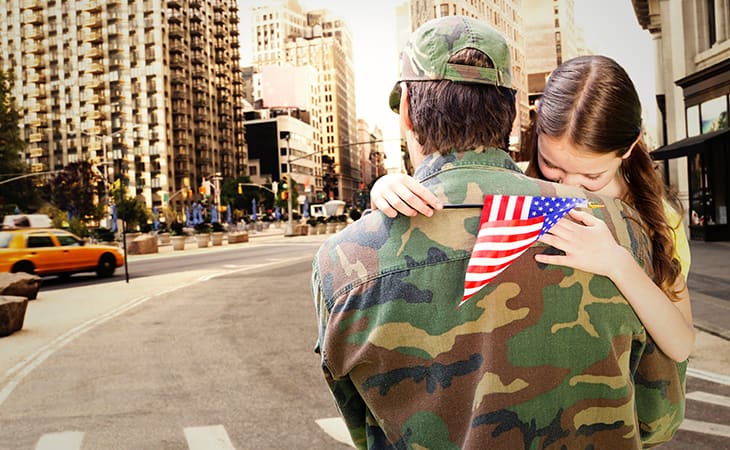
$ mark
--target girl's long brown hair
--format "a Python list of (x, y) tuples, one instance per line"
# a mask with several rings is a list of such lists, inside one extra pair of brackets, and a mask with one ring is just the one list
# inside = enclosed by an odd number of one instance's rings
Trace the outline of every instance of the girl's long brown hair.
[(605, 56), (593, 55), (578, 57), (567, 61), (554, 70), (546, 84), (523, 151), (529, 159), (527, 174), (537, 178), (546, 179), (539, 169), (538, 160), (537, 135), (542, 134), (555, 138), (567, 137), (574, 144), (595, 153), (613, 153), (621, 157), (636, 143), (628, 158), (622, 161), (621, 170), (628, 187), (628, 192), (623, 200), (636, 209), (645, 223), (647, 232), (652, 242), (654, 281), (673, 301), (679, 299), (673, 286), (681, 271), (680, 262), (674, 257), (675, 249), (674, 230), (667, 220), (663, 202), (666, 196), (664, 185), (655, 168), (641, 135), (641, 103), (632, 81), (623, 68), (613, 60)]

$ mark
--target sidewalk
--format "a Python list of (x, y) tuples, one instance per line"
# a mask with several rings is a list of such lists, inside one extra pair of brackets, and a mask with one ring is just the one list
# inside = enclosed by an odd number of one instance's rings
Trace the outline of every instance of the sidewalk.
[(694, 324), (698, 332), (696, 338), (695, 348), (690, 357), (689, 367), (730, 376), (730, 306), (730, 242), (716, 242), (690, 241), (691, 255), (691, 265), (688, 283), (692, 303)]

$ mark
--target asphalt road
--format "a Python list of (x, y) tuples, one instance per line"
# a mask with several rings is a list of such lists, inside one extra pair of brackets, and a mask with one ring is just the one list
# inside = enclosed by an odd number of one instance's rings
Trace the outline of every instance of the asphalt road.
[[(319, 369), (317, 356), (312, 352), (316, 331), (313, 307), (307, 286), (315, 244), (293, 246), (289, 244), (285, 250), (268, 247), (269, 254), (283, 253), (252, 265), (222, 257), (216, 269), (187, 278), (175, 277), (181, 288), (171, 289), (172, 275), (155, 276), (158, 293), (143, 294), (133, 299), (137, 303), (110, 319), (88, 327), (65, 345), (47, 348), (49, 355), (16, 382), (0, 386), (9, 395), (0, 395), (0, 448), (5, 449), (210, 449), (330, 449), (345, 448), (321, 429), (316, 420), (338, 416)], [(40, 296), (38, 302), (48, 302), (83, 291), (96, 293), (100, 303), (110, 285), (97, 284), (56, 290), (56, 299)], [(36, 328), (32, 324), (23, 331), (32, 334)]]

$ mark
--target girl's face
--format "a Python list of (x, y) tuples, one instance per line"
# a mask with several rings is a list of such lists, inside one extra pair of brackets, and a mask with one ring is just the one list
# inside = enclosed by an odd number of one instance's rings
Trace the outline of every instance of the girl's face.
[(565, 137), (555, 138), (539, 134), (538, 139), (538, 163), (541, 173), (549, 180), (563, 184), (580, 187), (586, 190), (598, 194), (618, 198), (622, 197), (626, 189), (626, 184), (619, 170), (623, 159), (629, 156), (630, 150), (621, 157), (614, 153), (593, 153), (581, 148), (570, 142)]

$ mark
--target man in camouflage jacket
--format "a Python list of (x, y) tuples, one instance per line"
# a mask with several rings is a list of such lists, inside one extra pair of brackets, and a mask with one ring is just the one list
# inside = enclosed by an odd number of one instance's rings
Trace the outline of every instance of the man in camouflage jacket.
[[(357, 448), (502, 449), (638, 449), (671, 439), (684, 414), (684, 366), (675, 364), (654, 346), (629, 304), (607, 278), (563, 267), (538, 265), (534, 253), (552, 250), (538, 242), (460, 308), (464, 279), (482, 211), (464, 206), (437, 211), (433, 218), (400, 216), (391, 220), (378, 211), (368, 214), (323, 244), (313, 263), (312, 289), (319, 322), (318, 348), (325, 377)], [(514, 115), (514, 101), (504, 94), (511, 91), (508, 50), (503, 38), (484, 24), (467, 18), (449, 17), (429, 22), (415, 32), (403, 53), (402, 78), (391, 97), (391, 106), (398, 106), (418, 179), (448, 205), (481, 204), (485, 194), (513, 194), (587, 198), (603, 207), (592, 209), (647, 270), (651, 270), (649, 243), (636, 213), (622, 202), (586, 194), (581, 190), (525, 177), (501, 147), (509, 133)], [(504, 120), (483, 121), (484, 108), (456, 107), (466, 115), (446, 125), (435, 116), (418, 118), (418, 96), (429, 90), (428, 82), (470, 83), (456, 87), (493, 92), (475, 103), (489, 106), (487, 114)], [(465, 48), (479, 50), (491, 60), (492, 69), (466, 68), (458, 53)], [(482, 127), (500, 131), (484, 138)], [(456, 121), (457, 133), (442, 131)], [(482, 142), (469, 148), (463, 139)], [(450, 93), (448, 99), (467, 98)]]

